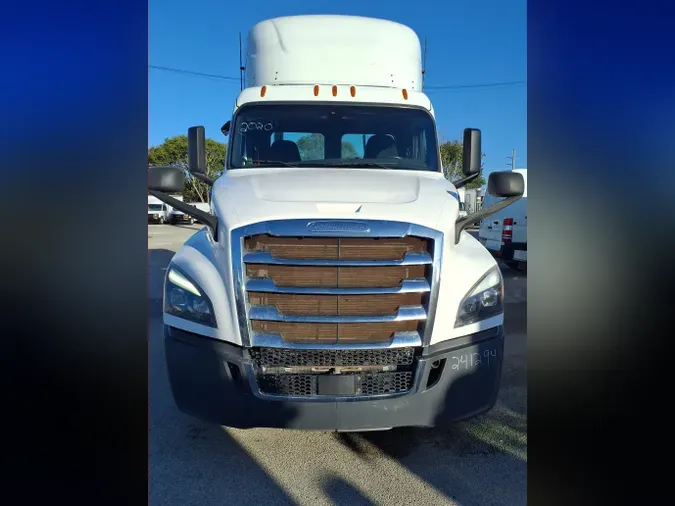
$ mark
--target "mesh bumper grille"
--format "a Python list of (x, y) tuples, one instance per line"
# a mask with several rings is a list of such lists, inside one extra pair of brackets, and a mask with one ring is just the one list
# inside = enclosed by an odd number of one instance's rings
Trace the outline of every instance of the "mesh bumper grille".
[[(411, 372), (379, 373), (357, 374), (357, 385), (355, 396), (372, 396), (401, 393), (409, 391), (412, 387), (413, 376)], [(263, 375), (258, 377), (260, 390), (264, 393), (274, 395), (304, 397), (317, 395), (317, 375)]]
[(282, 367), (305, 366), (325, 367), (336, 366), (366, 366), (381, 365), (410, 366), (413, 362), (415, 348), (410, 347), (390, 349), (310, 349), (302, 350), (278, 348), (253, 348), (250, 352), (255, 365), (260, 366)]

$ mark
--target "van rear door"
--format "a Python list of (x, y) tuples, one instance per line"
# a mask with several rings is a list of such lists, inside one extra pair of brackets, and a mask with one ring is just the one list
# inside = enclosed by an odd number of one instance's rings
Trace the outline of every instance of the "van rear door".
[[(493, 215), (488, 217), (480, 222), (479, 231), (479, 241), (489, 250), (493, 252), (497, 252), (501, 250), (502, 244), (502, 231), (503, 225), (498, 216)], [(483, 201), (482, 207), (485, 208), (494, 204), (498, 199), (489, 195), (486, 195)]]
[(513, 227), (513, 236), (512, 241), (517, 248), (515, 248), (513, 255), (514, 260), (523, 261), (527, 261), (527, 252), (526, 248), (527, 242), (527, 211), (526, 202), (523, 202), (524, 213), (518, 213), (518, 217), (514, 218)]

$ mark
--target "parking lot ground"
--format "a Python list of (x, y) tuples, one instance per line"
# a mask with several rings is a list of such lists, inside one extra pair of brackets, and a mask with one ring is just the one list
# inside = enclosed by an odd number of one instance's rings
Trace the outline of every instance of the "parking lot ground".
[(149, 413), (149, 499), (151, 505), (296, 504), (318, 505), (329, 504), (392, 504), (517, 505), (526, 503), (527, 426), (526, 409), (526, 274), (504, 267), (506, 340), (502, 384), (497, 406), (489, 413), (446, 429), (395, 429), (383, 432), (341, 433), (262, 429), (236, 430), (207, 424), (179, 412), (173, 403), (166, 373), (162, 340), (161, 297), (163, 275), (173, 253), (187, 238), (202, 226), (149, 225), (150, 314)]

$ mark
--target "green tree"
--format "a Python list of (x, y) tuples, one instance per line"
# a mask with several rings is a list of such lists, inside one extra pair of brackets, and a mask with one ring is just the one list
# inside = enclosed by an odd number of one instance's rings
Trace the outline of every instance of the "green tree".
[(324, 139), (322, 135), (314, 133), (298, 138), (297, 144), (300, 154), (301, 160), (316, 160), (324, 158)]
[[(325, 158), (324, 145), (324, 139), (322, 135), (314, 133), (299, 138), (297, 142), (300, 154), (302, 160), (319, 160)], [(358, 158), (358, 153), (352, 143), (348, 141), (343, 141), (341, 148), (341, 157), (345, 159)]]
[[(158, 166), (177, 166), (186, 170), (186, 183), (183, 193), (183, 197), (186, 202), (209, 202), (210, 189), (207, 184), (192, 177), (187, 170), (187, 135), (180, 135), (165, 139), (162, 144), (148, 148), (148, 164)], [(225, 165), (226, 145), (211, 139), (206, 139), (206, 153), (207, 175), (215, 179), (221, 175)]]
[[(446, 178), (451, 181), (455, 181), (464, 178), (462, 171), (463, 145), (462, 141), (453, 140), (441, 143), (440, 148), (443, 171)], [(481, 175), (468, 183), (464, 188), (479, 188), (485, 185), (486, 181)], [(481, 158), (485, 157), (485, 154), (482, 154)], [(481, 163), (481, 168), (484, 166)]]
[(352, 143), (348, 141), (342, 141), (341, 152), (341, 157), (344, 159), (352, 159), (359, 158), (359, 154)]

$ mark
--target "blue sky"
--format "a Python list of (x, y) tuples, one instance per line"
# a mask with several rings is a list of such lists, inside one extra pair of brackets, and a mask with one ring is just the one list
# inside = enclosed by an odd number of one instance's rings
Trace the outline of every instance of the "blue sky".
[(218, 128), (231, 117), (234, 101), (239, 91), (239, 57), (238, 34), (245, 40), (247, 31), (258, 21), (279, 16), (302, 14), (346, 14), (385, 18), (408, 25), (416, 32), (422, 41), (427, 38), (426, 92), (433, 102), (441, 140), (460, 139), (464, 127), (473, 127), (482, 129), (486, 171), (507, 169), (512, 148), (516, 148), (518, 168), (527, 167), (526, 85), (465, 89), (430, 89), (434, 86), (447, 86), (526, 81), (526, 0), (456, 0), (445, 2), (390, 0), (386, 2), (372, 0), (310, 1), (305, 0), (230, 2), (223, 0), (149, 0), (149, 64), (238, 78), (229, 82), (149, 69), (149, 145), (159, 145), (165, 138), (186, 133), (190, 125), (205, 125), (207, 137), (225, 141)]

